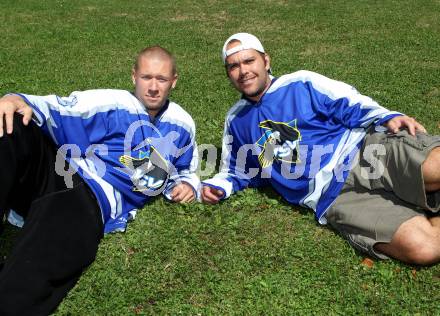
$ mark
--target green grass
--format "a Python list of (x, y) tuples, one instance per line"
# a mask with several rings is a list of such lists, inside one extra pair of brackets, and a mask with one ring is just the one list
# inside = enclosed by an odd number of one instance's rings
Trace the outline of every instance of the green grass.
[[(224, 115), (238, 96), (226, 79), (220, 58), (220, 50), (224, 40), (236, 31), (248, 31), (259, 36), (272, 58), (274, 74), (279, 75), (301, 69), (311, 70), (349, 83), (390, 109), (402, 111), (420, 120), (430, 132), (439, 134), (440, 102), (440, 2), (436, 1), (222, 1), (102, 1), (92, 0), (70, 1), (2, 0), (0, 8), (1, 47), (0, 52), (0, 93), (14, 92), (67, 95), (72, 91), (96, 88), (112, 88), (131, 89), (130, 70), (135, 53), (144, 46), (159, 44), (172, 50), (177, 57), (180, 79), (172, 97), (192, 114), (197, 124), (199, 143), (220, 146)], [(372, 269), (361, 265), (363, 256), (353, 250), (334, 232), (317, 224), (309, 211), (287, 205), (271, 191), (246, 190), (218, 206), (170, 204), (159, 198), (144, 208), (125, 234), (107, 235), (101, 244), (96, 260), (57, 310), (58, 315), (190, 314), (199, 315), (368, 314), (440, 315), (440, 265), (424, 268), (412, 267), (393, 261), (376, 261)], [(3, 255), (7, 253), (8, 239), (16, 233), (15, 229), (8, 227), (1, 239)]]

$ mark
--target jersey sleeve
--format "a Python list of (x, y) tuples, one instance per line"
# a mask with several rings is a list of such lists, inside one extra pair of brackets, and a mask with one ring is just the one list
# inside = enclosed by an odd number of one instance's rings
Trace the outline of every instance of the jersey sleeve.
[(185, 131), (184, 135), (180, 134), (176, 141), (177, 145), (176, 151), (174, 154), (173, 164), (170, 169), (170, 177), (166, 187), (163, 193), (167, 199), (171, 200), (172, 189), (178, 184), (182, 182), (189, 184), (193, 190), (196, 199), (199, 199), (200, 194), (200, 180), (196, 173), (199, 161), (197, 145), (195, 138), (196, 132), (194, 123), (191, 118), (189, 126), (189, 130)]
[(334, 119), (349, 128), (366, 128), (372, 125), (381, 125), (396, 116), (404, 115), (402, 113), (391, 111), (381, 106), (370, 97), (362, 95), (353, 87), (343, 82), (330, 79), (322, 75), (308, 71), (301, 71), (299, 76), (303, 76), (311, 94), (312, 102), (312, 106), (316, 112), (331, 119)]
[(24, 94), (18, 94), (33, 110), (33, 120), (43, 131), (47, 135), (59, 146), (69, 142), (69, 136), (74, 130), (77, 136), (75, 138), (76, 144), (84, 148), (93, 143), (98, 143), (106, 134), (107, 127), (106, 112), (102, 110), (97, 116), (97, 104), (103, 104), (112, 98), (111, 94), (103, 90), (88, 90), (90, 91), (74, 92), (66, 97), (62, 97), (55, 95), (40, 96)]

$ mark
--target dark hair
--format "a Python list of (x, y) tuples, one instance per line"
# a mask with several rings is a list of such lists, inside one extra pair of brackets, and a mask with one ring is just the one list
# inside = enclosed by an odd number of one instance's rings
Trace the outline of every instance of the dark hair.
[[(227, 46), (233, 43), (241, 43), (241, 41), (236, 39), (233, 39), (227, 43)], [(268, 54), (264, 53), (263, 53), (259, 51), (256, 52), (263, 58), (261, 59), (265, 60), (265, 56)], [(268, 71), (269, 74), (272, 74), (272, 72), (270, 68)], [(227, 71), (227, 64), (225, 61), (225, 68)]]

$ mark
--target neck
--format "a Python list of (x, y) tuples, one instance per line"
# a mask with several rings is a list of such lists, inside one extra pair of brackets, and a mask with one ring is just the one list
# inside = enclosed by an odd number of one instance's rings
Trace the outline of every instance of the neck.
[(147, 108), (147, 113), (148, 113), (150, 117), (155, 118), (157, 114), (158, 114), (160, 110), (148, 110)]
[(166, 99), (161, 106), (153, 108), (148, 108), (146, 107), (148, 106), (144, 105), (147, 112), (150, 117), (150, 118), (154, 119), (159, 115), (165, 111), (168, 107), (169, 103), (169, 101), (170, 100)]
[(263, 92), (257, 96), (252, 96), (254, 97), (248, 96), (246, 96), (248, 99), (254, 102), (258, 102), (261, 98), (263, 95), (265, 91)]

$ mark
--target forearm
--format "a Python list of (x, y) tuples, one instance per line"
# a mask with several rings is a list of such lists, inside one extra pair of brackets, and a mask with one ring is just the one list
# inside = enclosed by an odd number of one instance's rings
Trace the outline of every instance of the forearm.
[(7, 94), (0, 98), (0, 104), (2, 105), (6, 104), (10, 104), (18, 107), (22, 106), (26, 106), (27, 104), (23, 99), (22, 97), (16, 94)]

